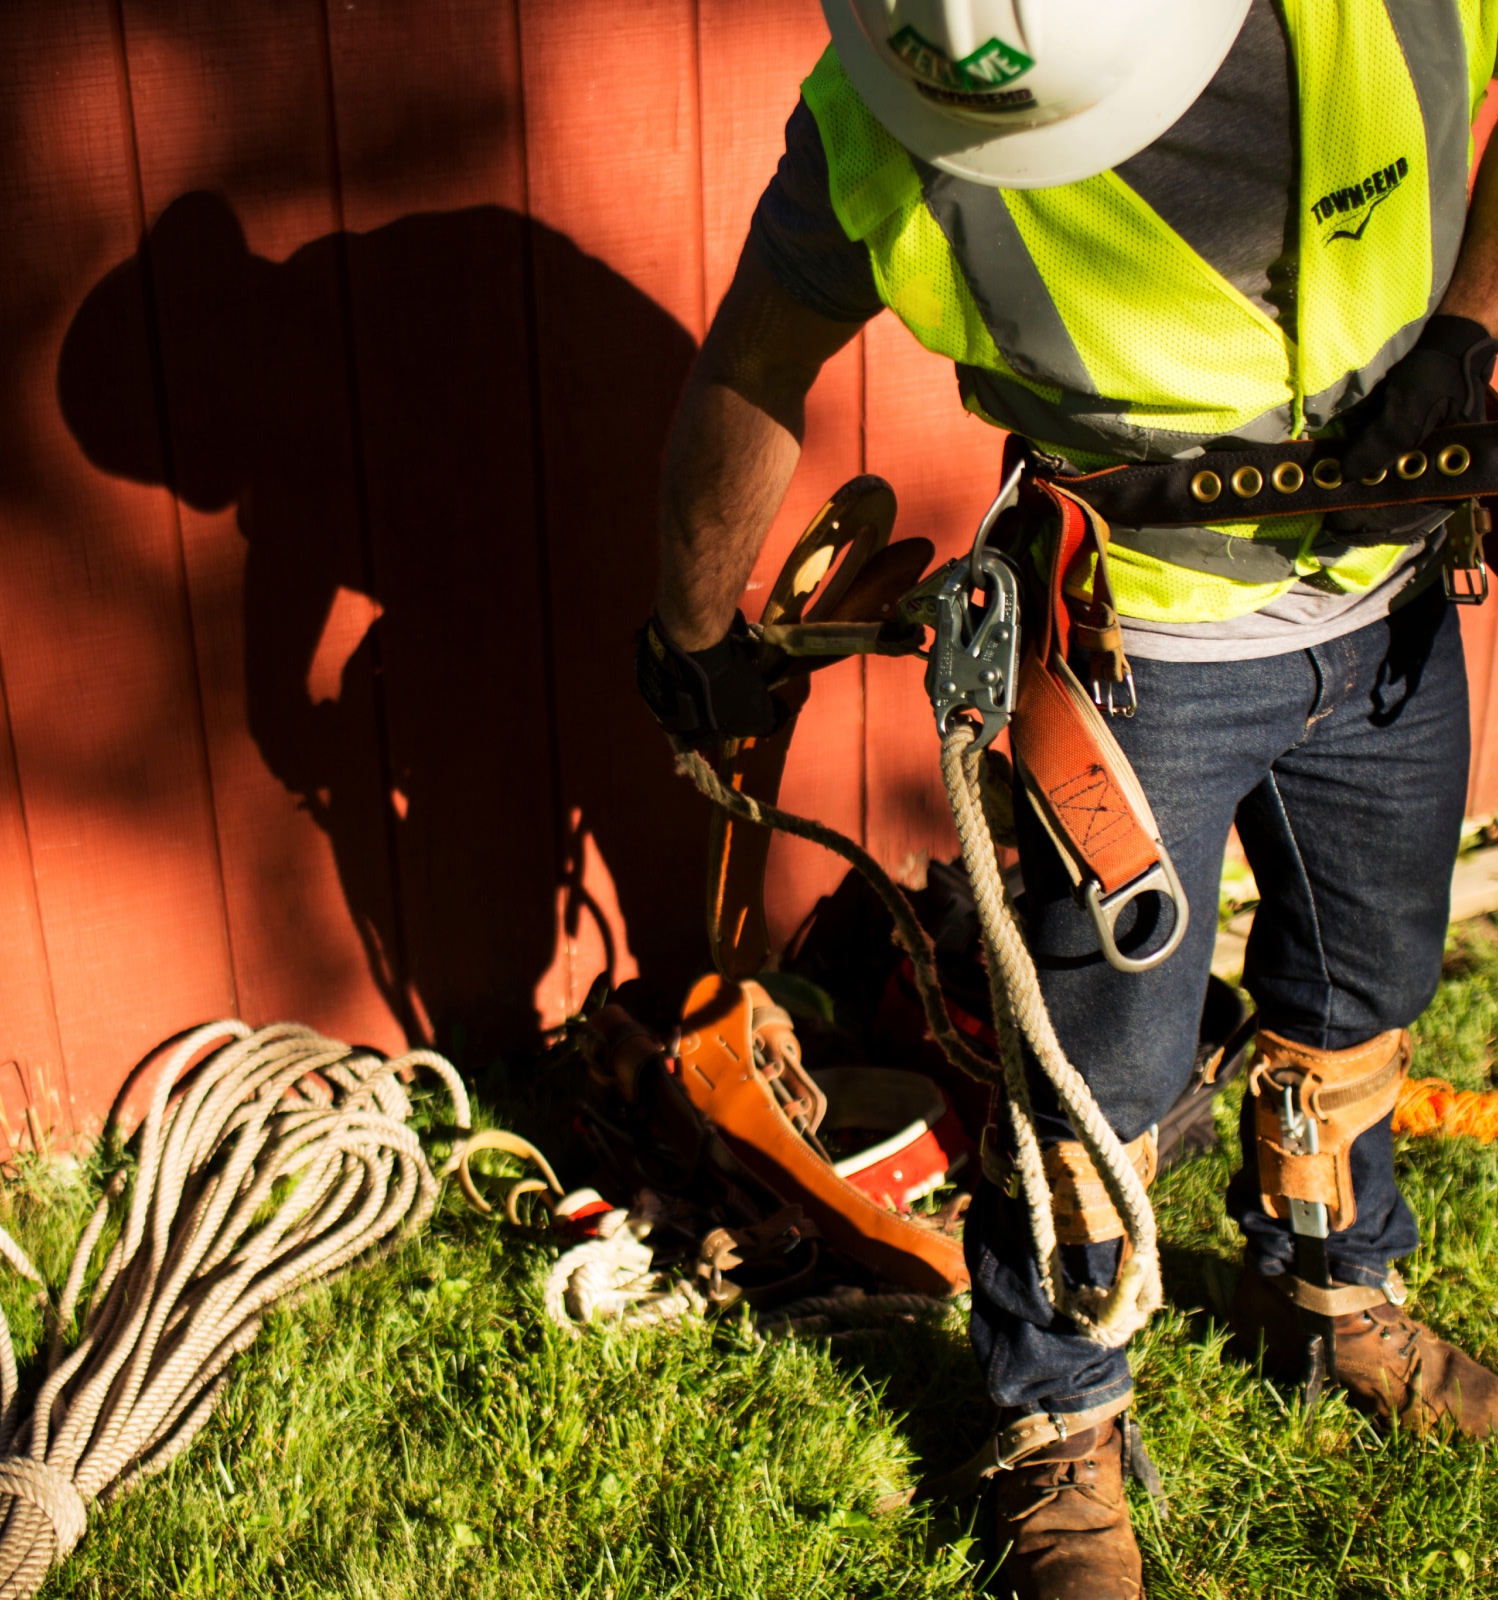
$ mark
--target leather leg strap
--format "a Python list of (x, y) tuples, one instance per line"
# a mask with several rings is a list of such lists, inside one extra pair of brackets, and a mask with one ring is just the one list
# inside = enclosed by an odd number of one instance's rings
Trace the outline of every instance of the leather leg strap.
[[(1067, 1245), (1105, 1242), (1126, 1237), (1127, 1230), (1082, 1142), (1063, 1141), (1043, 1147), (1044, 1168), (1051, 1191), (1057, 1241)], [(1014, 1192), (1015, 1166), (1000, 1150), (997, 1127), (990, 1123), (984, 1130), (981, 1153), (984, 1176), (1007, 1192)], [(1158, 1169), (1158, 1136), (1153, 1127), (1123, 1147), (1146, 1189), (1152, 1184)]]
[[(1288, 1220), (1290, 1199), (1326, 1205), (1330, 1230), (1346, 1230), (1357, 1217), (1350, 1166), (1350, 1150), (1355, 1139), (1393, 1110), (1401, 1083), (1409, 1068), (1411, 1048), (1407, 1030), (1391, 1030), (1348, 1050), (1328, 1051), (1300, 1045), (1266, 1029), (1259, 1029), (1257, 1057), (1249, 1073), (1249, 1089), (1255, 1098), (1255, 1128), (1262, 1203), (1269, 1214)], [(1320, 1150), (1313, 1154), (1293, 1154), (1281, 1144), (1280, 1108), (1287, 1092), (1300, 1110), (1315, 1121)]]
[(1099, 1425), (1128, 1410), (1133, 1402), (1132, 1390), (1122, 1397), (1087, 1409), (1064, 1413), (1033, 1412), (1017, 1418), (998, 1431), (961, 1467), (922, 1486), (920, 1498), (962, 1499), (975, 1493), (987, 1478), (1015, 1467), (1047, 1446)]

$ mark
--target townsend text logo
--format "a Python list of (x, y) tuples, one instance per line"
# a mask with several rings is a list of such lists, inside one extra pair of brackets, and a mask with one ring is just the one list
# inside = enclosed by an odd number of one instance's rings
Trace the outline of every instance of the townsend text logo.
[(1367, 207), (1356, 228), (1340, 228), (1328, 235), (1327, 244), (1337, 239), (1360, 240), (1374, 209), (1392, 194), (1409, 173), (1408, 159), (1402, 156), (1393, 163), (1374, 172), (1360, 182), (1331, 192), (1314, 203), (1312, 210), (1318, 221), (1324, 223), (1341, 214), (1350, 216)]

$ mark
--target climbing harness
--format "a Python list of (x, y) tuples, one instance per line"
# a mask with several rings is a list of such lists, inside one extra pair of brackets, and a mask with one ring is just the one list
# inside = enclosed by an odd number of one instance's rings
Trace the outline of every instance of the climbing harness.
[[(1313, 441), (1079, 474), (1012, 437), (1001, 489), (981, 521), (970, 552), (893, 594), (894, 579), (918, 570), (905, 541), (891, 542), (894, 496), (879, 479), (855, 479), (829, 501), (787, 560), (760, 626), (761, 669), (800, 709), (807, 670), (853, 653), (926, 656), (926, 687), (942, 745), (942, 771), (982, 929), (999, 1060), (980, 1054), (954, 1025), (938, 983), (933, 950), (900, 891), (861, 848), (826, 826), (790, 815), (757, 795), (776, 792), (795, 719), (770, 740), (731, 740), (714, 766), (678, 745), (678, 766), (716, 806), (709, 925), (719, 969), (728, 979), (749, 977), (769, 955), (762, 914), (764, 865), (772, 828), (813, 840), (838, 853), (867, 878), (889, 910), (933, 1036), (952, 1065), (990, 1085), (1002, 1084), (1010, 1138), (985, 1128), (984, 1166), (1026, 1199), (1045, 1296), (1094, 1342), (1120, 1345), (1160, 1301), (1154, 1222), (1145, 1190), (1154, 1162), (1138, 1144), (1125, 1151), (1059, 1045), (997, 864), (982, 753), (1008, 729), (1016, 775), (1057, 849), (1109, 963), (1125, 973), (1149, 970), (1180, 948), (1190, 911), (1150, 806), (1107, 721), (1138, 706), (1108, 574), (1109, 524), (1198, 525), (1209, 503), (1241, 504), (1244, 519), (1451, 499), (1461, 501), (1447, 548), (1448, 590), (1472, 600), (1487, 592), (1480, 538), (1487, 520), (1476, 496), (1498, 489), (1498, 428), (1477, 424), (1446, 430), (1372, 482), (1343, 485), (1335, 444)], [(1316, 1118), (1305, 1119), (1285, 1096), (1273, 1118), (1285, 1171), (1339, 1170)], [(1118, 1279), (1109, 1290), (1067, 1286), (1058, 1254), (1063, 1241), (1124, 1237)], [(1021, 1040), (1054, 1088), (1079, 1138), (1042, 1151), (1022, 1062)], [(1124, 910), (1139, 902), (1130, 939), (1119, 937)], [(1033, 557), (1038, 577), (1028, 589), (1020, 553)], [(1284, 1206), (1327, 1209), (1327, 1200), (1293, 1198)], [(845, 550), (831, 585), (818, 595), (819, 582)], [(1316, 1279), (1315, 1244), (1306, 1244), (1307, 1272)], [(879, 562), (886, 585), (862, 576)], [(1307, 1231), (1317, 1227), (1314, 1209), (1300, 1217)]]
[[(138, 1131), (138, 1158), (119, 1231), (90, 1294), (83, 1293), (94, 1252), (128, 1185), (123, 1169), (109, 1183), (79, 1243), (55, 1309), (44, 1380), (29, 1414), (22, 1417), (15, 1354), (7, 1326), (0, 1326), (0, 1598), (30, 1597), (85, 1533), (88, 1506), (170, 1466), (214, 1411), (236, 1356), (251, 1347), (270, 1308), (291, 1303), (359, 1258), (422, 1226), (436, 1203), (438, 1184), (410, 1118), (412, 1105), (403, 1083), (419, 1069), (434, 1074), (447, 1092), (460, 1136), (470, 1122), (462, 1080), (443, 1057), (422, 1049), (392, 1060), (323, 1038), (310, 1029), (283, 1023), (254, 1032), (239, 1021), (202, 1026), (181, 1039), (157, 1065), (151, 1101)], [(7, 1235), (0, 1252), (25, 1276), (41, 1284), (41, 1276)]]

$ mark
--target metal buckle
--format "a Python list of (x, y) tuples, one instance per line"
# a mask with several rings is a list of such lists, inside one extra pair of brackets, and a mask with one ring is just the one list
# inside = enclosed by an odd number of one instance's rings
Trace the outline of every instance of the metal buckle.
[(1106, 685), (1106, 697), (1104, 693), (1104, 685), (1097, 679), (1093, 679), (1091, 684), (1093, 703), (1110, 716), (1133, 717), (1139, 707), (1132, 670), (1126, 668), (1123, 681), (1128, 693), (1128, 704), (1115, 704), (1114, 694), (1115, 686), (1112, 682)]
[(1489, 595), (1489, 581), (1483, 550), (1483, 537), (1492, 527), (1491, 515), (1476, 499), (1463, 502), (1446, 522), (1446, 544), (1443, 583), (1447, 599), (1454, 604), (1481, 605)]
[[(1294, 1243), (1296, 1276), (1325, 1290), (1332, 1287), (1325, 1242), (1330, 1232), (1326, 1204), (1287, 1197)], [(1303, 1403), (1308, 1414), (1315, 1409), (1327, 1380), (1335, 1381), (1335, 1343), (1333, 1319), (1298, 1308), (1297, 1317), (1304, 1338)], [(1304, 1078), (1282, 1085), (1279, 1119), (1282, 1144), (1289, 1155), (1315, 1155), (1319, 1153), (1319, 1132), (1316, 1118), (1301, 1100)]]
[[(1167, 960), (1180, 945), (1187, 927), (1189, 910), (1185, 895), (1169, 855), (1164, 846), (1157, 841), (1160, 861), (1111, 895), (1104, 896), (1097, 879), (1089, 879), (1082, 887), (1083, 903), (1091, 918), (1104, 956), (1109, 965), (1122, 972), (1135, 973), (1149, 970)], [(1115, 922), (1126, 905), (1146, 892), (1157, 892), (1174, 907), (1176, 923), (1163, 946), (1143, 957), (1130, 957), (1119, 950), (1114, 935)]]
[[(982, 720), (973, 749), (983, 750), (1007, 726), (1013, 709), (1019, 641), (1019, 586), (1017, 574), (1006, 557), (985, 547), (987, 536), (1000, 514), (1018, 499), (1018, 483), (1024, 468), (1017, 464), (980, 523), (967, 563), (951, 562), (932, 603), (934, 635), (924, 682), (941, 737), (949, 734), (952, 714), (970, 710)], [(985, 604), (980, 611), (971, 602), (982, 593)]]

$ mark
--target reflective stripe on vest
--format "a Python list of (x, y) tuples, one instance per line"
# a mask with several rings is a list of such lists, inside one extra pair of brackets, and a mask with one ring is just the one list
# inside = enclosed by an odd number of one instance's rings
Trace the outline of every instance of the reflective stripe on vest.
[[(827, 152), (832, 202), (846, 233), (867, 246), (881, 297), (925, 346), (954, 360), (965, 404), (980, 416), (1093, 466), (1107, 460), (1190, 456), (1209, 443), (1268, 443), (1320, 428), (1363, 395), (1414, 343), (1452, 273), (1464, 226), (1471, 120), (1485, 92), (1498, 42), (1498, 0), (1283, 0), (1298, 89), (1301, 151), (1296, 339), (1232, 286), (1114, 172), (1054, 189), (1001, 191), (947, 175), (911, 157), (866, 110), (830, 47), (802, 87)], [(1223, 619), (1256, 609), (1310, 573), (1349, 593), (1374, 586), (1398, 560), (1402, 546), (1350, 547), (1320, 538), (1318, 518), (1215, 525), (1203, 551), (1178, 540), (1170, 558), (1124, 532), (1112, 567), (1120, 609), (1133, 616), (1179, 621)], [(1221, 551), (1272, 537), (1275, 556), (1237, 579), (1224, 574)]]

